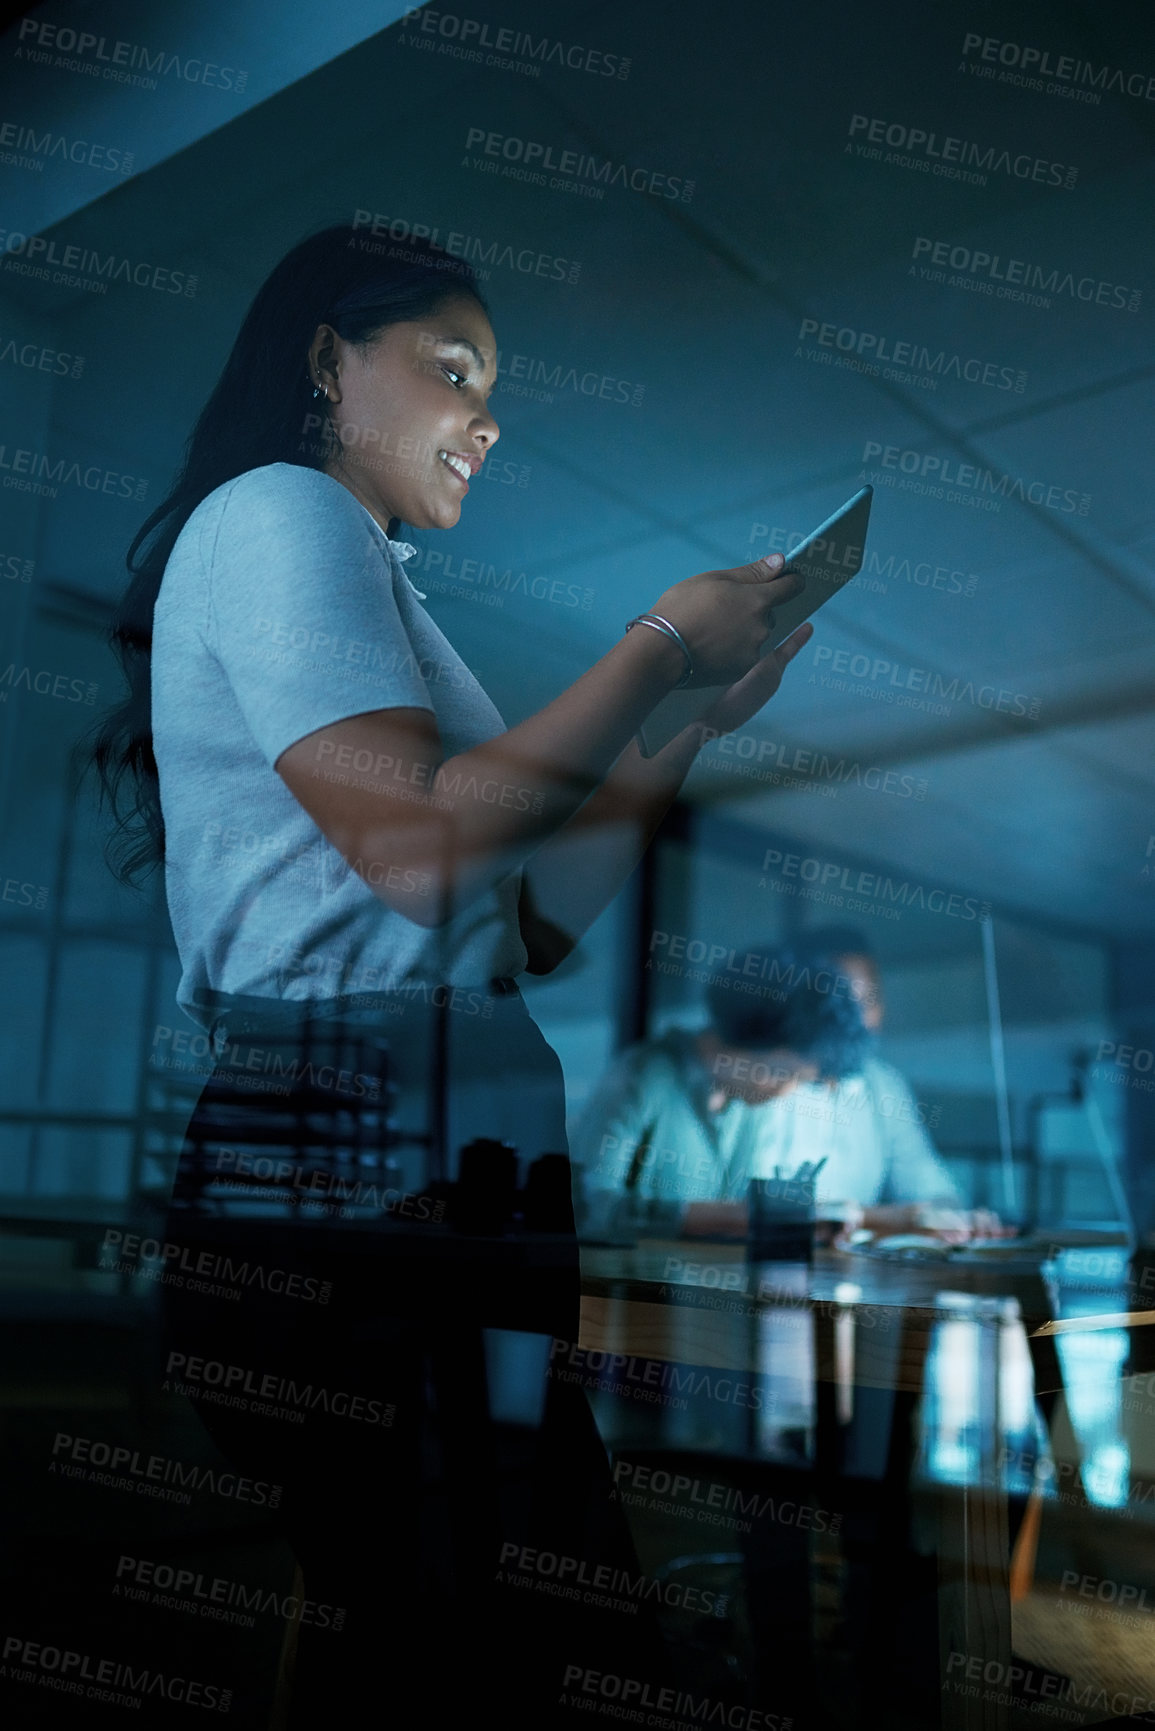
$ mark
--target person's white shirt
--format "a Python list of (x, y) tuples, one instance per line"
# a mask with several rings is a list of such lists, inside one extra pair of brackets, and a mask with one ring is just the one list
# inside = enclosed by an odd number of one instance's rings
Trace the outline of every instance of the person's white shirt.
[(925, 1115), (899, 1072), (872, 1054), (859, 1071), (836, 1084), (804, 1083), (783, 1097), (756, 1106), (728, 1098), (720, 1110), (711, 1110), (712, 1080), (698, 1053), (696, 1033), (675, 1030), (623, 1053), (594, 1092), (571, 1139), (582, 1222), (587, 1233), (607, 1229), (639, 1208), (655, 1220), (674, 1220), (687, 1202), (745, 1200), (750, 1179), (792, 1174), (802, 1163), (824, 1161), (815, 1192), (819, 1214), (850, 1202), (865, 1208), (901, 1203), (960, 1204), (956, 1187), (926, 1132)]

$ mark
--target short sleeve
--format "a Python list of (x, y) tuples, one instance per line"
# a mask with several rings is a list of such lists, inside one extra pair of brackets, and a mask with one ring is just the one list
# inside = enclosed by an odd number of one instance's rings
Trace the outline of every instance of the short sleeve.
[(357, 714), (396, 706), (434, 709), (394, 593), (394, 567), (363, 506), (338, 482), (320, 472), (275, 464), (240, 477), (229, 490), (217, 518), (203, 526), (209, 590), (208, 644), (225, 671), (246, 723), (270, 766), (292, 744), (325, 726)]

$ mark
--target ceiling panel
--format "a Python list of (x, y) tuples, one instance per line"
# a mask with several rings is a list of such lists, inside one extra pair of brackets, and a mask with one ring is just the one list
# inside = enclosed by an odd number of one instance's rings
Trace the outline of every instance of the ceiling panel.
[[(202, 289), (178, 317), (161, 300), (123, 291), (100, 299), (0, 270), (3, 304), (52, 319), (93, 362), (83, 381), (51, 399), (55, 430), (69, 448), (110, 446), (163, 483), (255, 286), (301, 233), (361, 210), (430, 226), (501, 258), (485, 281), (502, 355), (496, 464), (450, 537), (418, 537), (433, 613), (486, 676), (510, 720), (543, 702), (618, 638), (626, 619), (691, 572), (745, 561), (813, 525), (871, 473), (877, 489), (866, 571), (829, 609), (774, 704), (742, 733), (763, 767), (783, 752), (822, 751), (927, 785), (921, 800), (840, 782), (833, 796), (742, 776), (716, 752), (696, 769), (688, 791), (755, 824), (789, 827), (806, 845), (899, 864), (929, 882), (961, 882), (1008, 906), (1113, 935), (1151, 927), (1154, 904), (1135, 865), (1152, 829), (1155, 504), (1150, 484), (1155, 276), (1151, 105), (1115, 94), (1084, 104), (976, 77), (961, 47), (969, 32), (1022, 37), (1098, 64), (1155, 65), (1155, 28), (1140, 8), (938, 6), (891, 0), (883, 10), (786, 11), (745, 0), (717, 18), (687, 7), (503, 3), (470, 14), (631, 60), (626, 79), (550, 68), (531, 78), (419, 49), (414, 25), (385, 30), (223, 124), (69, 216), (53, 233), (197, 270)], [(650, 197), (615, 186), (589, 199), (476, 167), (476, 130), (694, 182), (687, 198)], [(981, 186), (856, 152), (877, 121), (1079, 171), (1071, 189), (992, 169)], [(131, 522), (83, 505), (42, 525), (52, 577), (98, 596), (116, 593)], [(1012, 261), (1050, 289), (1046, 306), (1000, 293)], [(508, 261), (525, 253), (565, 264), (540, 277)], [(934, 247), (956, 259), (935, 280)]]

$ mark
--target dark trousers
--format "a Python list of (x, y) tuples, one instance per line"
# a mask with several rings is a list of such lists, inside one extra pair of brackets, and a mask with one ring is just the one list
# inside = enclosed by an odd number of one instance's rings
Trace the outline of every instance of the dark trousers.
[(358, 1701), (413, 1702), (426, 1724), (451, 1723), (485, 1703), (510, 1727), (571, 1723), (558, 1704), (567, 1667), (658, 1677), (667, 1666), (649, 1620), (589, 1605), (557, 1582), (602, 1567), (638, 1575), (628, 1532), (613, 1501), (609, 1467), (583, 1391), (550, 1378), (544, 1338), (536, 1386), (522, 1389), (535, 1422), (501, 1425), (490, 1416), (484, 1330), (495, 1327), (567, 1342), (576, 1340), (579, 1266), (573, 1229), (526, 1240), (457, 1233), (438, 1220), (429, 1196), (386, 1180), (390, 1101), (423, 1097), (430, 1074), (442, 1076), (450, 1098), (434, 1108), (462, 1140), (497, 1129), (520, 1100), (523, 1156), (560, 1152), (561, 1076), (556, 1059), (515, 994), (471, 1027), (465, 1010), (408, 1003), (400, 1016), (262, 1027), (251, 1013), (225, 1021), (230, 1047), (203, 1092), (185, 1140), (167, 1230), (194, 1275), (165, 1289), (165, 1374), (188, 1395), (230, 1466), (267, 1489), (302, 1576), (304, 1600), (294, 1667), (292, 1725), (313, 1726)]

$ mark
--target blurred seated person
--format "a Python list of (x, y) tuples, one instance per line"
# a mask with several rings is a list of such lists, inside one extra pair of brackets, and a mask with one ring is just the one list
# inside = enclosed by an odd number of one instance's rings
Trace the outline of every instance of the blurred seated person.
[(844, 968), (823, 936), (779, 951), (753, 952), (735, 976), (716, 976), (708, 991), (709, 1024), (697, 1030), (676, 1029), (622, 1053), (592, 1097), (572, 1138), (582, 1229), (587, 1237), (624, 1228), (709, 1236), (745, 1236), (747, 1185), (752, 1178), (793, 1175), (802, 1165), (825, 1162), (817, 1176), (816, 1215), (844, 1237), (861, 1227), (881, 1235), (919, 1230), (957, 1242), (994, 1225), (990, 1217), (966, 1217), (954, 1184), (919, 1120), (923, 1116), (901, 1076), (875, 1056), (872, 1039), (882, 1016), (877, 970), (865, 949), (843, 952), (865, 965)]

